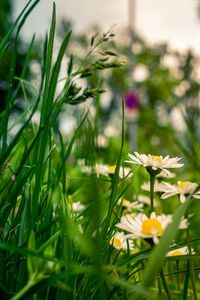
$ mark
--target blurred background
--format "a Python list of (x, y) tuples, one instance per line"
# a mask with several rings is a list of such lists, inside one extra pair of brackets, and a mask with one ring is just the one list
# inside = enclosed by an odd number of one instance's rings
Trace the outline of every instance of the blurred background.
[[(60, 75), (61, 79), (65, 76), (70, 54), (73, 54), (75, 64), (79, 65), (90, 49), (91, 36), (110, 30), (116, 36), (102, 47), (102, 51), (112, 51), (114, 56), (123, 63), (123, 67), (110, 70), (105, 70), (79, 80), (80, 89), (85, 87), (87, 81), (91, 87), (102, 87), (107, 91), (94, 102), (90, 110), (91, 119), (96, 115), (96, 124), (98, 124), (97, 157), (102, 157), (111, 163), (119, 149), (118, 141), (121, 128), (121, 100), (125, 100), (125, 135), (126, 139), (125, 152), (138, 151), (142, 153), (168, 154), (182, 156), (187, 156), (185, 163), (200, 166), (199, 139), (199, 108), (200, 68), (199, 58), (200, 50), (200, 0), (170, 0), (166, 2), (155, 0), (109, 0), (76, 0), (72, 1), (56, 0), (57, 20), (57, 33), (56, 44), (60, 44), (61, 40), (70, 29), (73, 33), (71, 43)], [(49, 27), (52, 10), (52, 0), (41, 0), (27, 21), (19, 41), (19, 56), (18, 65), (19, 75), (23, 62), (26, 43), (30, 42), (32, 35), (36, 32), (36, 41), (31, 63), (29, 67), (29, 78), (36, 88), (40, 77), (40, 55), (45, 35)], [(66, 137), (72, 133), (90, 102), (75, 106), (66, 106), (57, 122), (58, 127)], [(4, 35), (27, 1), (23, 0), (14, 1), (8, 0), (1, 0), (0, 7), (0, 34)], [(9, 54), (0, 73), (0, 88), (1, 98), (5, 100), (7, 87), (6, 70), (9, 64)], [(24, 109), (23, 102), (19, 98), (13, 118)], [(87, 133), (93, 126), (88, 118)], [(84, 158), (84, 151), (76, 154), (79, 158)], [(36, 124), (39, 118), (39, 112), (33, 117)], [(99, 48), (94, 54), (98, 57)], [(3, 111), (3, 100), (1, 109)], [(105, 57), (105, 61), (109, 58)]]

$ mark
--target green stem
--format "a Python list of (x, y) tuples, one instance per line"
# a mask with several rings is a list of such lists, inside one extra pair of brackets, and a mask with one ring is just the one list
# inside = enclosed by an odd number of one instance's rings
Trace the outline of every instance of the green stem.
[(154, 187), (155, 179), (155, 175), (151, 174), (150, 175), (150, 200), (151, 212), (155, 211), (154, 210)]
[(191, 281), (192, 283), (193, 292), (194, 300), (197, 300), (197, 294), (196, 289), (195, 280), (194, 265), (192, 255), (192, 250), (190, 234), (189, 227), (188, 212), (188, 208), (185, 215), (185, 216), (187, 219), (188, 225), (186, 229), (187, 235), (187, 241), (188, 247), (190, 258), (189, 262), (190, 262)]
[(160, 278), (158, 278), (158, 282), (159, 294), (160, 300), (164, 299), (163, 298), (163, 296), (162, 289), (161, 282)]
[(27, 291), (35, 285), (34, 277), (34, 273), (32, 277), (28, 282), (16, 295), (11, 298), (11, 300), (17, 300), (19, 299), (26, 294)]
[(178, 273), (179, 269), (179, 262), (180, 261), (176, 260), (176, 264), (177, 274), (177, 286), (179, 291), (180, 289), (180, 284), (179, 271)]
[(164, 274), (162, 269), (161, 268), (160, 274), (163, 285), (164, 288), (167, 296), (168, 300), (172, 300), (168, 287)]

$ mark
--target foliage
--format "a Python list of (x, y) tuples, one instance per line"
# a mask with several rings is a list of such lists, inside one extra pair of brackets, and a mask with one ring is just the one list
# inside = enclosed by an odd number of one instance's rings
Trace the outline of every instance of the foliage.
[[(148, 176), (144, 169), (133, 166), (129, 173), (125, 175), (125, 169), (129, 142), (126, 136), (124, 102), (120, 103), (120, 122), (121, 134), (116, 138), (110, 138), (105, 148), (101, 147), (98, 139), (102, 124), (100, 121), (102, 117), (101, 98), (105, 91), (104, 82), (113, 88), (113, 95), (120, 97), (129, 86), (128, 79), (129, 66), (124, 66), (123, 60), (116, 56), (117, 52), (129, 55), (128, 49), (124, 46), (117, 51), (111, 31), (99, 36), (95, 35), (91, 38), (88, 52), (80, 59), (71, 53), (70, 43), (73, 36), (70, 31), (65, 32), (57, 57), (53, 56), (56, 24), (56, 9), (54, 3), (50, 30), (44, 41), (41, 64), (41, 76), (38, 87), (26, 77), (35, 41), (34, 36), (27, 48), (24, 62), (20, 75), (16, 71), (16, 62), (18, 58), (18, 38), (22, 27), (39, 0), (28, 3), (0, 44), (0, 58), (2, 62), (13, 40), (14, 46), (10, 63), (9, 82), (5, 107), (0, 116), (0, 135), (1, 141), (0, 170), (0, 263), (1, 267), (0, 292), (2, 299), (134, 299), (165, 299), (165, 292), (170, 300), (169, 289), (172, 299), (192, 299), (193, 285), (190, 281), (192, 271), (196, 280), (199, 260), (198, 229), (199, 216), (195, 212), (199, 206), (198, 200), (192, 200), (192, 195), (188, 196), (186, 201), (180, 205), (175, 196), (172, 201), (160, 202), (156, 212), (174, 213), (172, 221), (167, 228), (157, 246), (142, 239), (136, 240), (134, 252), (129, 247), (123, 252), (114, 248), (111, 240), (124, 210), (118, 199), (129, 197), (135, 203), (141, 191), (141, 184)], [(167, 99), (174, 99), (173, 89), (178, 80), (171, 75), (168, 69), (161, 69), (159, 63), (166, 50), (162, 48), (163, 54), (155, 50), (151, 52), (146, 45), (142, 45), (142, 52), (133, 58), (133, 66), (142, 63), (148, 63), (152, 68), (152, 78), (136, 84), (137, 89), (146, 94), (148, 101), (141, 106), (139, 121), (139, 144), (141, 149), (159, 151), (166, 147), (165, 152), (176, 142), (176, 147), (171, 149), (172, 155), (180, 148), (188, 162), (185, 171), (191, 179), (198, 178), (199, 154), (198, 140), (193, 129), (193, 120), (185, 116), (187, 127), (187, 137), (190, 143), (189, 148), (177, 138), (174, 128), (161, 125), (155, 111), (157, 103), (161, 101), (167, 111), (173, 109), (173, 105), (167, 103)], [(85, 113), (71, 137), (62, 135), (57, 125), (59, 115), (64, 109), (68, 110), (71, 105), (76, 111), (78, 106)], [(165, 257), (174, 238), (178, 245), (171, 248), (175, 250), (179, 246), (192, 245), (196, 253), (181, 256)], [(145, 133), (150, 136), (153, 127), (156, 133), (161, 132), (160, 141), (166, 141), (159, 147), (151, 147), (144, 137)], [(192, 240), (186, 239), (186, 232), (177, 231), (181, 219), (184, 215), (190, 219)], [(17, 119), (12, 117), (19, 93), (23, 94), (24, 109)], [(97, 162), (111, 164), (109, 174), (99, 172), (101, 165), (94, 169)], [(68, 65), (64, 78), (60, 78), (64, 57), (67, 52)], [(182, 65), (185, 79), (189, 80), (188, 70), (191, 66), (187, 57), (187, 66)], [(72, 207), (79, 202), (85, 207), (79, 211)], [(85, 88), (80, 83), (80, 78), (88, 78)], [(38, 124), (34, 123), (34, 116), (39, 113), (40, 117)], [(150, 208), (146, 205), (144, 212), (149, 215)], [(83, 173), (82, 165), (88, 167), (86, 173)], [(169, 84), (170, 89), (164, 85), (164, 80)], [(160, 194), (156, 193), (155, 197), (160, 200)], [(158, 78), (163, 78), (157, 87)], [(167, 146), (166, 137), (171, 142)], [(94, 114), (90, 113), (95, 106)], [(80, 105), (89, 102), (87, 106)], [(10, 131), (15, 129), (15, 135)]]

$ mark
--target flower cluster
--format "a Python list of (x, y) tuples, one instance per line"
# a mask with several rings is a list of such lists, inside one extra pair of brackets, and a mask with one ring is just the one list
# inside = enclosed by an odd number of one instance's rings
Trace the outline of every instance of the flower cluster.
[[(173, 215), (158, 214), (154, 211), (154, 207), (158, 207), (158, 203), (154, 197), (154, 192), (158, 193), (157, 197), (160, 196), (161, 200), (179, 194), (181, 203), (185, 201), (188, 194), (193, 194), (193, 198), (200, 198), (200, 191), (195, 191), (197, 187), (196, 183), (188, 182), (181, 182), (179, 181), (177, 185), (173, 185), (167, 182), (162, 181), (160, 182), (161, 179), (170, 179), (175, 177), (175, 174), (170, 172), (168, 169), (175, 168), (179, 168), (183, 166), (183, 164), (179, 162), (181, 158), (176, 157), (171, 159), (168, 155), (164, 157), (162, 156), (139, 154), (135, 151), (134, 154), (127, 154), (131, 160), (124, 161), (131, 164), (136, 164), (145, 167), (150, 176), (150, 182), (147, 182), (142, 185), (142, 189), (150, 193), (149, 197), (142, 195), (137, 196), (138, 202), (133, 202), (123, 199), (118, 200), (118, 204), (125, 208), (128, 213), (133, 209), (138, 209), (137, 203), (151, 205), (151, 210), (150, 215), (141, 212), (132, 214), (130, 213), (122, 216), (120, 222), (116, 224), (117, 228), (124, 232), (117, 232), (116, 234), (123, 234), (123, 243), (113, 246), (117, 249), (126, 249), (124, 239), (126, 239), (130, 242), (139, 239), (143, 239), (151, 243), (158, 244), (159, 242), (159, 238), (163, 233), (168, 225), (173, 221)], [(169, 251), (166, 256), (185, 255), (189, 253), (188, 246)], [(187, 218), (182, 218), (178, 229), (184, 229), (189, 226), (189, 222)], [(194, 253), (194, 251), (190, 249), (190, 253)], [(156, 205), (152, 205), (152, 201)]]
[[(106, 176), (115, 174), (116, 166), (110, 165), (112, 166), (100, 164), (96, 164), (95, 166), (83, 166), (81, 170), (83, 173), (87, 173), (89, 174), (93, 173), (97, 175), (98, 178), (100, 175), (104, 175)], [(119, 170), (119, 177), (122, 178), (128, 177), (132, 176), (132, 171), (130, 168), (120, 167)]]
[[(162, 181), (160, 180), (167, 180), (175, 178), (175, 174), (169, 171), (170, 169), (183, 167), (183, 164), (179, 162), (181, 158), (170, 158), (168, 155), (164, 157), (162, 155), (140, 154), (134, 151), (134, 154), (128, 154), (130, 160), (125, 160), (126, 163), (139, 165), (144, 167), (150, 176), (150, 182), (146, 182), (142, 184), (141, 188), (150, 193), (149, 196), (143, 195), (138, 195), (131, 201), (121, 197), (116, 203), (121, 207), (121, 218), (116, 225), (117, 230), (114, 232), (112, 237), (109, 242), (116, 250), (133, 251), (136, 249), (136, 239), (143, 239), (148, 242), (150, 245), (159, 243), (159, 239), (163, 234), (168, 225), (173, 222), (173, 215), (161, 213), (157, 213), (156, 210), (160, 211), (158, 198), (163, 199), (173, 196), (179, 195), (181, 203), (185, 201), (188, 194), (193, 194), (193, 198), (200, 198), (200, 191), (196, 191), (197, 184), (188, 181), (184, 182), (178, 181), (178, 185), (172, 185), (171, 183)], [(116, 170), (116, 166), (112, 166), (100, 164), (96, 164), (95, 166), (82, 166), (82, 172), (90, 174), (91, 173), (96, 174), (98, 178), (101, 175), (112, 177)], [(167, 253), (168, 256), (184, 255), (195, 252), (187, 247), (178, 248)], [(132, 176), (133, 172), (130, 168), (120, 167), (119, 172), (119, 177), (124, 178)], [(179, 229), (186, 229), (189, 225), (189, 220), (183, 216), (179, 225)], [(157, 193), (156, 197), (153, 193)]]

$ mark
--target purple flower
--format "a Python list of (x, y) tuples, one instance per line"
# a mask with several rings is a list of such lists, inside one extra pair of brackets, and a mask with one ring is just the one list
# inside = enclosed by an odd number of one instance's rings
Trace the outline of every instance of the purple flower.
[(66, 162), (69, 164), (73, 163), (74, 162), (74, 158), (71, 156), (68, 157)]
[(138, 108), (139, 104), (139, 96), (137, 92), (133, 91), (128, 91), (130, 92), (125, 93), (123, 97), (125, 105), (125, 108), (128, 110), (134, 110)]

